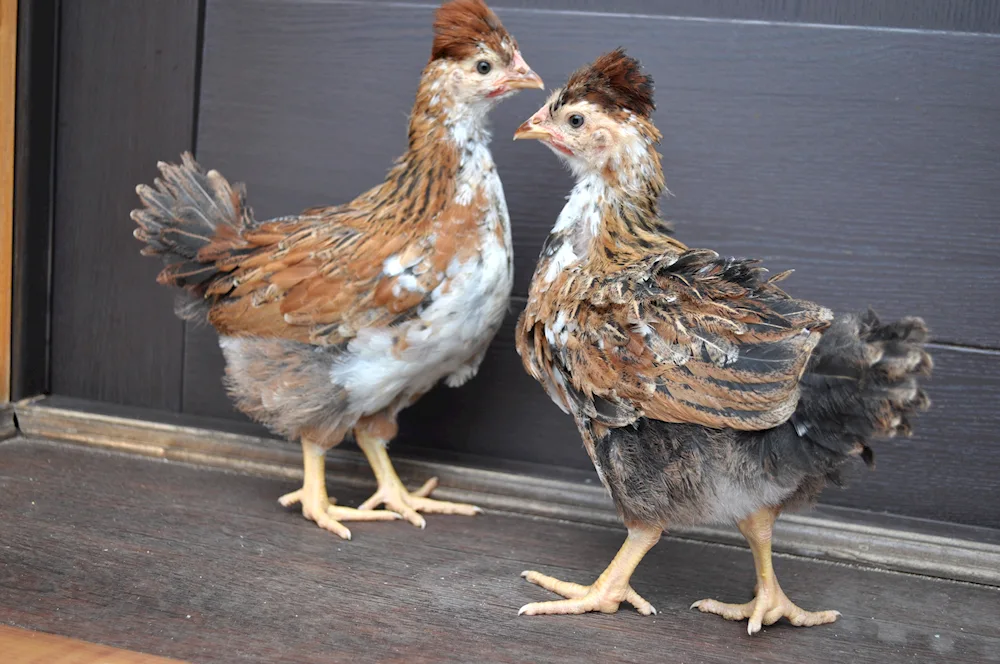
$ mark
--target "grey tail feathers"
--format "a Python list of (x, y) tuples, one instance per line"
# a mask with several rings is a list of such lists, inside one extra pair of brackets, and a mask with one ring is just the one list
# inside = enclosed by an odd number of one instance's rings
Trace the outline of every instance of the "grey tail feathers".
[(239, 183), (233, 186), (217, 171), (204, 171), (189, 153), (183, 153), (181, 165), (159, 162), (158, 167), (162, 176), (154, 181), (154, 186), (140, 185), (135, 189), (145, 207), (131, 211), (131, 218), (139, 225), (132, 234), (146, 245), (142, 250), (142, 255), (159, 255), (166, 265), (156, 278), (159, 283), (183, 288), (185, 292), (178, 300), (177, 315), (188, 320), (204, 320), (210, 305), (205, 299), (207, 289), (221, 273), (216, 261), (247, 247), (242, 237), (243, 231), (254, 226), (252, 210), (247, 206), (245, 187)]
[(799, 437), (838, 455), (859, 455), (871, 466), (874, 458), (870, 445), (873, 440), (912, 435), (912, 417), (929, 407), (930, 401), (920, 384), (920, 378), (931, 375), (933, 360), (924, 348), (929, 332), (922, 318), (909, 317), (884, 325), (872, 309), (864, 313), (838, 317), (823, 336), (800, 383), (802, 397), (791, 421)]
[(876, 440), (910, 435), (913, 416), (929, 407), (930, 401), (920, 384), (920, 378), (929, 376), (933, 367), (932, 357), (924, 350), (929, 331), (922, 319), (910, 317), (884, 325), (872, 310), (863, 313), (839, 316), (823, 334), (800, 381), (800, 400), (789, 422), (769, 430), (743, 433), (749, 443), (757, 447), (762, 465), (770, 472), (825, 476), (834, 483), (840, 483), (839, 467), (850, 457), (859, 456), (870, 466), (875, 465), (871, 444)]

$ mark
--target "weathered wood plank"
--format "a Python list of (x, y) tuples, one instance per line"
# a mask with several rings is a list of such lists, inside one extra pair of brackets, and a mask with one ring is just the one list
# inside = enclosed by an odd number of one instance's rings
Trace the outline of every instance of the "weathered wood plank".
[(130, 236), (134, 226), (128, 213), (137, 203), (133, 187), (154, 178), (156, 161), (192, 147), (199, 0), (173, 0), (151, 3), (122, 0), (62, 2), (59, 83), (59, 100), (51, 329), (52, 391), (60, 394), (166, 409), (179, 408), (183, 325), (172, 315), (172, 294), (156, 284), (157, 262), (139, 256), (140, 245)]
[[(664, 539), (640, 566), (633, 583), (661, 612), (646, 619), (625, 608), (617, 614), (529, 619), (516, 617), (516, 607), (548, 596), (517, 577), (522, 569), (533, 568), (585, 583), (599, 573), (621, 543), (623, 531), (488, 514), (473, 519), (431, 516), (425, 532), (402, 523), (354, 525), (355, 540), (342, 542), (275, 504), (273, 498), (292, 483), (21, 440), (0, 444), (0, 457), (5, 499), (0, 505), (5, 545), (0, 577), (7, 599), (0, 608), (0, 622), (198, 662), (467, 661), (660, 661), (668, 651), (672, 660), (705, 662), (764, 661), (774, 662), (997, 661), (1000, 645), (995, 619), (998, 590), (782, 557), (775, 564), (786, 591), (806, 608), (838, 608), (844, 615), (835, 625), (807, 630), (778, 625), (751, 639), (742, 626), (688, 610), (691, 601), (706, 596), (737, 600), (750, 594), (753, 568), (747, 551)], [(351, 505), (364, 496), (334, 485), (330, 490)]]

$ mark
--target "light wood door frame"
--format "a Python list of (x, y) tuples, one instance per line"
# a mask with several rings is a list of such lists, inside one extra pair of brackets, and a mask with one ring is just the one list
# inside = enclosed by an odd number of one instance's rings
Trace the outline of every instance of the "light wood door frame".
[(0, 403), (9, 401), (11, 382), (11, 324), (12, 302), (13, 218), (15, 111), (17, 20), (17, 0), (0, 0), (0, 83)]

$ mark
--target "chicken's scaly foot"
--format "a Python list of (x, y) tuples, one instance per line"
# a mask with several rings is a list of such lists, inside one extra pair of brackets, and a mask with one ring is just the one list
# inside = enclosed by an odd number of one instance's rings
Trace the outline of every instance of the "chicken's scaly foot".
[(382, 510), (376, 511), (356, 509), (334, 505), (336, 501), (328, 498), (325, 482), (325, 449), (303, 437), (302, 442), (304, 475), (302, 488), (279, 497), (279, 503), (286, 508), (301, 503), (303, 517), (315, 522), (319, 526), (347, 540), (352, 538), (351, 532), (340, 521), (386, 521), (400, 519), (400, 514)]
[(422, 529), (426, 526), (426, 522), (419, 512), (430, 513), (463, 515), (472, 516), (482, 512), (480, 508), (473, 505), (434, 500), (428, 497), (438, 485), (438, 478), (431, 478), (418, 489), (412, 492), (408, 491), (399, 478), (389, 458), (384, 442), (364, 429), (356, 429), (355, 435), (358, 444), (368, 459), (378, 482), (378, 488), (374, 494), (359, 506), (359, 510), (371, 510), (380, 505), (385, 505), (388, 509), (398, 513), (412, 524)]
[(391, 478), (380, 481), (379, 487), (374, 494), (359, 506), (358, 510), (371, 510), (383, 504), (387, 509), (398, 513), (409, 522), (422, 529), (427, 525), (420, 512), (426, 513), (447, 514), (472, 516), (482, 512), (481, 508), (473, 505), (436, 500), (427, 497), (437, 486), (438, 482), (437, 478), (432, 478), (415, 491), (409, 492), (398, 478), (393, 470)]
[(778, 584), (772, 565), (771, 540), (773, 525), (779, 510), (766, 508), (749, 516), (738, 524), (752, 551), (756, 568), (757, 584), (754, 600), (745, 604), (729, 604), (710, 599), (703, 599), (692, 604), (691, 608), (696, 608), (703, 612), (719, 615), (728, 620), (748, 620), (748, 633), (752, 635), (760, 631), (762, 625), (772, 625), (785, 616), (795, 626), (811, 626), (833, 622), (842, 614), (831, 610), (815, 612), (805, 611), (790, 601)]
[(833, 610), (815, 612), (805, 611), (790, 601), (776, 582), (770, 587), (758, 591), (754, 600), (744, 604), (729, 604), (710, 599), (705, 599), (695, 602), (691, 607), (706, 613), (716, 614), (728, 620), (738, 621), (748, 619), (748, 634), (754, 634), (760, 631), (762, 625), (772, 625), (783, 617), (788, 619), (794, 626), (811, 626), (833, 622), (842, 614)]
[(521, 576), (530, 582), (567, 598), (563, 600), (531, 603), (520, 608), (518, 615), (578, 614), (595, 611), (606, 613), (616, 613), (622, 600), (631, 603), (641, 615), (656, 615), (656, 610), (652, 605), (636, 593), (629, 584), (630, 577), (642, 558), (661, 536), (662, 527), (637, 526), (630, 528), (628, 537), (616, 556), (596, 581), (589, 586), (566, 582), (532, 571), (524, 571)]
[(532, 603), (525, 605), (519, 610), (518, 615), (578, 614), (596, 611), (604, 613), (616, 613), (622, 600), (631, 603), (641, 615), (656, 615), (656, 610), (652, 605), (640, 596), (628, 585), (623, 588), (614, 588), (596, 583), (590, 586), (567, 582), (532, 571), (525, 571), (520, 575), (530, 582), (566, 598), (565, 600)]

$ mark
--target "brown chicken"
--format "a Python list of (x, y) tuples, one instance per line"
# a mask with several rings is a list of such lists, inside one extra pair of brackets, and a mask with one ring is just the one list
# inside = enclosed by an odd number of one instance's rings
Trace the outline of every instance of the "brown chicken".
[[(452, 0), (437, 10), (431, 59), (423, 71), (410, 117), (408, 149), (390, 170), (384, 182), (344, 205), (308, 209), (301, 214), (260, 222), (254, 219), (242, 185), (231, 186), (217, 171), (204, 172), (187, 154), (180, 165), (161, 164), (155, 188), (141, 185), (136, 189), (145, 207), (132, 213), (144, 254), (161, 256), (166, 264), (157, 281), (184, 289), (177, 311), (186, 320), (209, 322), (218, 331), (227, 366), (226, 384), (241, 411), (283, 436), (301, 440), (304, 463), (303, 488), (279, 498), (282, 505), (301, 504), (303, 516), (348, 540), (351, 534), (341, 521), (405, 519), (422, 528), (426, 522), (419, 512), (474, 515), (479, 508), (429, 499), (437, 479), (410, 493), (398, 479), (385, 449), (397, 432), (396, 415), (441, 380), (455, 388), (474, 376), (506, 312), (513, 276), (509, 217), (502, 188), (489, 148), (488, 113), (499, 101), (524, 88), (542, 88), (542, 81), (524, 61), (513, 38), (482, 0)], [(378, 491), (357, 509), (338, 506), (326, 495), (324, 453), (352, 432), (376, 474)], [(393, 511), (372, 510), (381, 504)]]
[(568, 599), (524, 605), (521, 615), (612, 612), (625, 600), (647, 615), (655, 609), (629, 586), (633, 570), (669, 525), (735, 521), (753, 550), (757, 579), (754, 601), (737, 605), (702, 599), (693, 606), (732, 620), (748, 619), (751, 634), (785, 616), (796, 626), (835, 621), (837, 611), (805, 612), (783, 594), (772, 568), (770, 545), (773, 521), (783, 509), (811, 502), (851, 456), (871, 461), (870, 441), (909, 432), (909, 418), (929, 403), (916, 378), (930, 373), (931, 359), (922, 347), (928, 331), (917, 317), (883, 325), (872, 312), (836, 317), (819, 305), (789, 297), (774, 284), (785, 274), (768, 279), (756, 261), (722, 258), (710, 251), (691, 249), (669, 236), (657, 210), (664, 183), (657, 146), (661, 136), (651, 121), (653, 81), (620, 49), (576, 72), (514, 136), (541, 140), (571, 167), (578, 181), (544, 246), (518, 327), (517, 347), (526, 368), (562, 409), (574, 417), (587, 451), (627, 527), (628, 537), (615, 559), (592, 585), (584, 586), (525, 571), (526, 579)]

